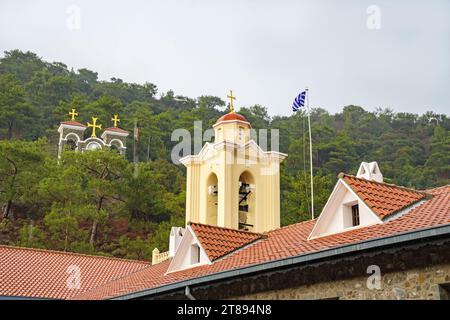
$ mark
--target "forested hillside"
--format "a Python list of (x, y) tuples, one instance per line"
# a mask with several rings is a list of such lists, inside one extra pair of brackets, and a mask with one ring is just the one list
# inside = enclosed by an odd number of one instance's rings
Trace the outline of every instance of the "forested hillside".
[[(184, 128), (192, 131), (196, 120), (203, 120), (203, 130), (208, 129), (229, 108), (220, 97), (206, 96), (191, 98), (177, 95), (173, 92), (158, 92), (157, 85), (128, 83), (116, 78), (100, 82), (95, 71), (85, 69), (71, 70), (61, 62), (46, 62), (32, 52), (6, 51), (0, 61), (0, 214), (0, 243), (99, 254), (138, 259), (150, 259), (152, 249), (156, 246), (163, 250), (167, 248), (167, 237), (170, 226), (184, 224), (185, 179), (183, 166), (171, 163), (170, 152), (177, 141), (171, 141), (171, 134), (175, 129)], [(316, 213), (320, 212), (340, 172), (355, 174), (361, 161), (377, 161), (387, 182), (420, 189), (448, 184), (450, 168), (450, 120), (447, 116), (429, 111), (423, 114), (397, 113), (385, 108), (370, 112), (359, 106), (343, 106), (342, 112), (333, 115), (318, 107), (312, 110), (313, 157)], [(289, 117), (270, 116), (263, 105), (240, 106), (239, 113), (245, 115), (255, 129), (280, 129), (280, 151), (290, 154), (282, 167), (281, 188), (281, 218), (283, 226), (309, 218), (308, 177), (309, 159), (304, 152), (309, 140), (304, 136), (305, 116), (301, 112)], [(131, 132), (136, 120), (140, 131), (137, 147), (139, 162), (137, 176), (132, 162), (133, 136), (129, 136), (128, 153), (125, 159), (114, 152), (104, 151), (81, 153), (66, 152), (58, 164), (56, 154), (58, 137), (57, 128), (60, 122), (68, 119), (67, 112), (75, 107), (80, 115), (77, 120), (84, 123), (96, 115), (104, 126), (109, 126), (112, 114), (118, 114), (121, 119), (120, 126)]]

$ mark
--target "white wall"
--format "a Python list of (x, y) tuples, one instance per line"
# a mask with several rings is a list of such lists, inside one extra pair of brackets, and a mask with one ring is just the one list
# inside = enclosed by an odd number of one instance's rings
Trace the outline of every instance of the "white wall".
[(381, 221), (377, 216), (373, 214), (367, 206), (351, 191), (349, 189), (342, 180), (339, 180), (336, 186), (318, 220), (310, 236), (311, 237), (315, 237), (342, 232), (352, 228), (351, 205), (358, 203), (359, 207), (360, 225), (358, 227), (380, 223)]
[[(193, 267), (211, 263), (207, 255), (194, 236), (191, 228), (187, 227), (180, 244), (167, 271), (168, 273)], [(191, 262), (192, 252), (192, 247), (195, 243), (200, 246), (200, 263), (194, 264), (194, 266)]]

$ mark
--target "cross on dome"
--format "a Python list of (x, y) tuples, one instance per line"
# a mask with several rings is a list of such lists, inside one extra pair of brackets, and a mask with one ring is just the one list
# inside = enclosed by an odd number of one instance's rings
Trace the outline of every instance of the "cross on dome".
[(78, 116), (78, 112), (77, 114), (76, 109), (72, 108), (74, 109), (70, 110), (72, 111), (67, 114), (70, 116), (71, 116), (71, 120), (74, 121), (75, 121), (75, 117)]
[(227, 95), (227, 96), (230, 100), (230, 113), (235, 113), (234, 104), (233, 105), (233, 100), (237, 99), (235, 98), (237, 97), (233, 96), (233, 93), (231, 89), (230, 91), (230, 95)]
[(102, 129), (102, 125), (100, 124), (98, 125), (96, 124), (98, 119), (97, 117), (92, 117), (92, 124), (88, 122), (87, 125), (87, 126), (92, 128), (92, 133), (91, 137), (97, 137), (96, 134), (96, 129)]
[(117, 114), (115, 114), (113, 118), (110, 119), (113, 121), (113, 125), (114, 127), (118, 127), (118, 124), (116, 123), (120, 122), (120, 119), (119, 119)]

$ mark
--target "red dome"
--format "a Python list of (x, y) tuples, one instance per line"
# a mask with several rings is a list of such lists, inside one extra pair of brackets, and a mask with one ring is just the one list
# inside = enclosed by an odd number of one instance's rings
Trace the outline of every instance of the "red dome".
[(246, 118), (244, 116), (237, 113), (228, 113), (219, 118), (216, 123), (218, 123), (224, 121), (229, 121), (236, 120), (246, 122), (248, 122)]
[(105, 131), (109, 131), (123, 133), (127, 133), (129, 132), (118, 127), (110, 127), (103, 130)]

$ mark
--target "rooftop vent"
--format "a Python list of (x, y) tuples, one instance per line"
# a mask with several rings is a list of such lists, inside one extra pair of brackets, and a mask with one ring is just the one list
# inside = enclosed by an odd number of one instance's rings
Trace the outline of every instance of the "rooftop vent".
[(376, 161), (368, 163), (369, 162), (362, 162), (360, 166), (356, 176), (357, 178), (361, 178), (378, 182), (383, 182), (383, 176), (379, 168), (379, 167)]

